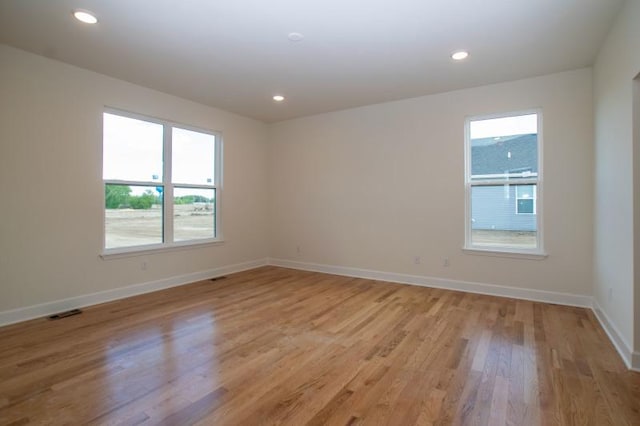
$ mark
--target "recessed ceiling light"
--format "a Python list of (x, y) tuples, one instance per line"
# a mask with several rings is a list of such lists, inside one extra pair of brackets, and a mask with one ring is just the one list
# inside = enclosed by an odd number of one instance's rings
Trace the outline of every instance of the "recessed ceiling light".
[(284, 96), (280, 95), (275, 95), (274, 97), (273, 95), (273, 100), (277, 102), (281, 102), (285, 100)]
[(294, 42), (298, 42), (304, 39), (304, 35), (300, 33), (296, 32), (292, 32), (287, 35), (289, 40)]
[(455, 51), (451, 56), (451, 58), (457, 61), (463, 60), (467, 58), (469, 55), (470, 54), (466, 51)]
[(73, 16), (80, 21), (89, 24), (94, 24), (98, 22), (98, 21), (95, 15), (91, 12), (84, 10), (76, 10), (73, 12)]

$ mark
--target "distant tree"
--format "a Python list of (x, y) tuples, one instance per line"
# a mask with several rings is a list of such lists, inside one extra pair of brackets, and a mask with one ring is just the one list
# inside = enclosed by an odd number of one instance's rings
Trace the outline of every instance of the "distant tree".
[(124, 185), (114, 185), (107, 184), (105, 187), (105, 207), (108, 209), (116, 209), (127, 204), (128, 203), (131, 191), (131, 187)]
[(213, 200), (201, 195), (186, 195), (184, 196), (175, 197), (174, 200), (174, 204), (178, 205), (198, 203), (211, 203)]
[(193, 196), (194, 200), (193, 202), (206, 203), (210, 202), (208, 198), (201, 195), (195, 195)]
[(151, 191), (147, 190), (142, 195), (138, 196), (129, 196), (129, 205), (134, 209), (150, 209), (156, 200), (156, 197)]
[(174, 197), (174, 204), (179, 205), (189, 204), (193, 204), (194, 200), (194, 196), (190, 195), (176, 197)]

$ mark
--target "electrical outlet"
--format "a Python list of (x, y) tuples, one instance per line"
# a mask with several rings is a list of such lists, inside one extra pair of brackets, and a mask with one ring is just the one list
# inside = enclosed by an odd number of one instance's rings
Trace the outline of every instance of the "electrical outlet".
[(141, 263), (141, 270), (146, 271), (147, 269), (147, 263), (148, 262), (144, 261), (142, 262)]
[(301, 253), (301, 248), (298, 244), (298, 246), (296, 246), (296, 251), (297, 255), (300, 255)]
[(421, 264), (421, 258), (419, 256), (415, 256), (414, 259), (414, 264), (419, 265), (417, 264)]
[(444, 267), (448, 267), (450, 266), (450, 262), (449, 258), (443, 258), (443, 265)]

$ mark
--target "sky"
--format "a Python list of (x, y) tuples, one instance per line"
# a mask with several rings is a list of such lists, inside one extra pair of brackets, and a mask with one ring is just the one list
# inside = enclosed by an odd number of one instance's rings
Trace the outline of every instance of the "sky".
[(470, 139), (478, 139), (494, 137), (501, 137), (528, 134), (537, 134), (537, 114), (530, 114), (528, 115), (482, 120), (475, 120), (470, 122)]

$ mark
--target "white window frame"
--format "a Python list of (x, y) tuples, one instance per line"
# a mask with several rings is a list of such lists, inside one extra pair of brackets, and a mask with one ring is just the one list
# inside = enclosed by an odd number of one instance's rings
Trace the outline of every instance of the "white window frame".
[[(462, 251), (471, 254), (482, 254), (540, 260), (548, 256), (544, 250), (543, 224), (543, 116), (541, 108), (513, 111), (501, 113), (466, 117), (464, 129), (465, 144), (464, 148), (465, 164), (465, 243)], [(536, 193), (534, 197), (534, 208), (536, 219), (536, 248), (528, 249), (519, 247), (489, 246), (484, 245), (480, 246), (472, 244), (472, 205), (471, 195), (473, 186), (515, 185), (536, 185)], [(471, 122), (476, 121), (522, 116), (537, 114), (538, 173), (528, 173), (518, 174), (519, 179), (509, 180), (517, 176), (511, 174), (507, 175), (505, 181), (505, 175), (485, 175), (482, 179), (471, 180), (471, 150), (470, 127)]]
[[(123, 257), (148, 254), (155, 252), (188, 248), (205, 245), (218, 244), (223, 242), (221, 210), (223, 165), (222, 156), (223, 141), (221, 132), (214, 131), (139, 114), (108, 107), (104, 107), (102, 113), (101, 118), (101, 140), (100, 176), (103, 177), (104, 160), (102, 156), (104, 144), (104, 113), (111, 114), (127, 118), (163, 125), (163, 178), (161, 182), (118, 180), (102, 178), (102, 202), (101, 206), (102, 216), (102, 258)], [(106, 227), (105, 194), (104, 186), (108, 184), (147, 186), (163, 186), (163, 243), (111, 248), (106, 248)], [(214, 160), (214, 181), (212, 185), (172, 183), (172, 128), (182, 129), (210, 135), (215, 137)], [(189, 240), (176, 242), (173, 235), (174, 193), (175, 188), (213, 189), (215, 193), (214, 214), (215, 221), (214, 225), (215, 237)]]

